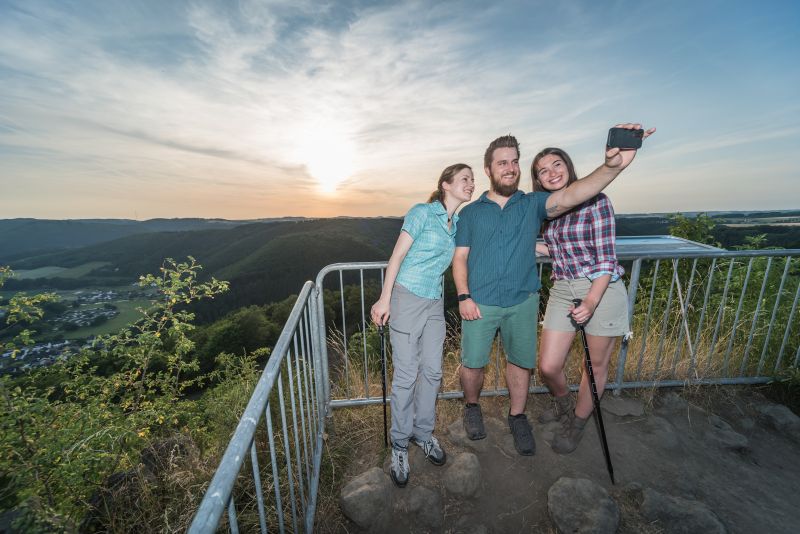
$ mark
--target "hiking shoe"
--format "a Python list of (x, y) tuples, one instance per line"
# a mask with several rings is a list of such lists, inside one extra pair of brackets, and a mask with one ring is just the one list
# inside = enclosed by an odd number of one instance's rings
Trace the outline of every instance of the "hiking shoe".
[(445, 465), (446, 459), (446, 454), (444, 450), (441, 446), (436, 437), (432, 435), (428, 441), (422, 441), (412, 437), (411, 441), (422, 448), (427, 459), (433, 464), (437, 466)]
[(581, 418), (576, 416), (573, 412), (563, 424), (561, 432), (555, 436), (551, 447), (556, 453), (563, 454), (568, 454), (572, 452), (576, 449), (582, 438), (587, 422), (589, 418)]
[(471, 440), (479, 440), (485, 438), (486, 434), (481, 411), (480, 405), (476, 403), (474, 404), (466, 403), (464, 408), (463, 421), (464, 427), (467, 437)]
[(410, 471), (408, 451), (407, 448), (403, 448), (395, 445), (392, 446), (390, 473), (390, 476), (395, 485), (401, 488), (405, 487), (408, 483)]
[(515, 416), (508, 415), (508, 420), (510, 431), (513, 437), (515, 448), (520, 455), (529, 456), (535, 454), (535, 441), (532, 432), (532, 428), (525, 414), (519, 414)]
[(568, 392), (565, 396), (557, 397), (553, 396), (551, 406), (540, 414), (538, 418), (538, 422), (544, 424), (556, 421), (563, 421), (574, 409), (574, 404), (572, 395)]

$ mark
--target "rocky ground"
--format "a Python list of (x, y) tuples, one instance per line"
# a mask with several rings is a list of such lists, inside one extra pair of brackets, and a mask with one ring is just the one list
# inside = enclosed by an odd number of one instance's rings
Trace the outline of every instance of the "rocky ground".
[[(466, 439), (456, 408), (449, 421), (440, 421), (437, 434), (448, 452), (448, 462), (440, 468), (428, 463), (418, 447), (410, 446), (411, 479), (406, 489), (395, 488), (388, 476), (388, 457), (381, 467), (361, 465), (341, 491), (340, 504), (350, 532), (427, 532), (460, 533), (551, 532), (797, 533), (800, 522), (800, 419), (786, 407), (769, 402), (754, 390), (732, 389), (690, 394), (672, 391), (614, 397), (611, 393), (603, 398), (603, 414), (617, 484), (610, 482), (596, 428), (591, 421), (579, 449), (567, 456), (556, 455), (548, 446), (559, 424), (533, 425), (538, 449), (532, 458), (517, 455), (505, 421), (506, 399), (482, 399), (487, 438), (476, 442)], [(549, 401), (539, 394), (529, 400), (528, 417), (533, 421)]]

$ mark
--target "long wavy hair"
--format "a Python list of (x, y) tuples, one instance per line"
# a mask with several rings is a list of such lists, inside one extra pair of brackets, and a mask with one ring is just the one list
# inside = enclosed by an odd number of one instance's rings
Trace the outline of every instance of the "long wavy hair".
[(533, 191), (543, 192), (547, 191), (538, 180), (536, 174), (536, 165), (542, 158), (548, 155), (554, 155), (562, 159), (566, 164), (568, 172), (568, 180), (567, 185), (574, 183), (578, 178), (572, 161), (568, 154), (560, 148), (548, 147), (539, 152), (534, 158), (531, 165), (531, 175)]

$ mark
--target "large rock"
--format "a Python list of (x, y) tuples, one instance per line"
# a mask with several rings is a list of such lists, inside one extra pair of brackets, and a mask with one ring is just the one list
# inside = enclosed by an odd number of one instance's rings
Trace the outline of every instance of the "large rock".
[(405, 502), (407, 508), (406, 512), (412, 515), (412, 519), (411, 524), (426, 528), (438, 529), (442, 527), (443, 523), (443, 509), (441, 499), (439, 493), (426, 487), (419, 486), (411, 489)]
[(389, 520), (391, 482), (381, 469), (377, 467), (373, 467), (348, 483), (342, 490), (340, 498), (340, 505), (345, 516), (365, 530), (377, 532), (385, 530)]
[(641, 400), (622, 397), (617, 397), (613, 395), (604, 395), (601, 402), (601, 407), (603, 410), (620, 417), (629, 416), (642, 416), (644, 413), (644, 405)]
[(672, 413), (686, 411), (688, 407), (687, 401), (674, 391), (672, 391), (665, 394), (658, 399), (658, 409), (663, 412)]
[(480, 464), (476, 455), (472, 453), (461, 453), (457, 455), (448, 468), (444, 478), (445, 486), (449, 492), (458, 496), (469, 497), (473, 496), (479, 488), (481, 479), (480, 472)]
[(558, 531), (563, 534), (577, 534), (590, 533), (595, 534), (614, 533), (619, 526), (620, 516), (618, 507), (603, 488), (594, 482), (584, 479), (578, 479), (562, 477), (548, 490), (548, 508), (549, 514)]
[(646, 419), (646, 427), (653, 440), (657, 445), (667, 449), (672, 449), (678, 447), (680, 443), (677, 430), (667, 419), (657, 416), (652, 416)]
[(734, 431), (732, 427), (723, 419), (715, 415), (709, 415), (709, 422), (711, 425), (710, 431), (706, 432), (706, 439), (722, 448), (738, 451), (744, 450), (748, 448), (748, 440), (745, 436)]
[(456, 534), (488, 534), (489, 532), (486, 526), (479, 522), (479, 520), (469, 515), (462, 515), (456, 523), (453, 529), (447, 531)]
[(682, 498), (662, 494), (647, 487), (643, 492), (643, 500), (640, 510), (644, 518), (654, 523), (654, 527), (662, 529), (665, 534), (724, 534), (726, 531), (725, 527), (713, 512), (702, 503)]
[(800, 418), (791, 411), (788, 407), (777, 404), (762, 404), (755, 409), (759, 412), (760, 419), (768, 426), (786, 435), (797, 442), (800, 442)]

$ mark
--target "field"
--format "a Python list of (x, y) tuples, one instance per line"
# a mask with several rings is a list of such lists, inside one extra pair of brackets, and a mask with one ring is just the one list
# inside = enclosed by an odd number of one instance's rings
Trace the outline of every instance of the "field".
[(81, 328), (64, 334), (65, 339), (82, 339), (94, 335), (102, 335), (115, 333), (124, 327), (129, 325), (136, 321), (140, 315), (136, 308), (149, 306), (151, 300), (145, 299), (138, 299), (134, 300), (123, 300), (113, 302), (120, 314), (98, 326), (90, 326)]
[(47, 278), (57, 277), (62, 278), (76, 279), (84, 276), (96, 269), (105, 266), (110, 262), (89, 262), (72, 268), (67, 268), (55, 266), (48, 266), (27, 270), (19, 270), (15, 271), (15, 278), (22, 280), (28, 279)]

